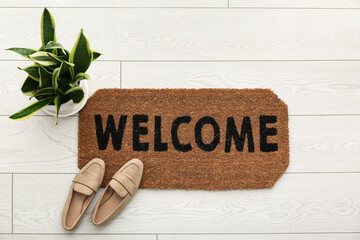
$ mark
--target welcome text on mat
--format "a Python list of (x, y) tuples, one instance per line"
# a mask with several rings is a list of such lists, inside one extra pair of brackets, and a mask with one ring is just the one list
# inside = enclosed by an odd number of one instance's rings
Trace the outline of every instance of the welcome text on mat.
[[(101, 115), (95, 115), (95, 119), (96, 133), (99, 150), (106, 150), (110, 136), (111, 134), (113, 148), (118, 151), (121, 150), (122, 142), (128, 116), (124, 114), (120, 116), (118, 128), (116, 128), (113, 114), (108, 116), (107, 123), (104, 132), (102, 117)], [(254, 152), (254, 141), (251, 124), (250, 117), (244, 115), (239, 132), (236, 127), (234, 117), (228, 117), (226, 123), (225, 146), (224, 152), (230, 152), (233, 140), (237, 151), (242, 152), (245, 144), (245, 139), (247, 139), (248, 152)], [(214, 150), (220, 142), (220, 128), (215, 119), (209, 116), (204, 116), (197, 121), (195, 127), (195, 143), (201, 150), (209, 152)], [(278, 143), (268, 143), (267, 136), (273, 136), (277, 134), (277, 128), (268, 128), (266, 124), (272, 124), (277, 122), (277, 117), (273, 115), (259, 115), (259, 127), (260, 135), (259, 144), (261, 152), (273, 152), (278, 150)], [(144, 126), (140, 126), (140, 124), (146, 124), (149, 118), (148, 115), (132, 115), (133, 129), (133, 151), (149, 151), (149, 143), (145, 142), (140, 142), (140, 135), (148, 135), (148, 127)], [(180, 116), (173, 120), (171, 127), (171, 136), (172, 144), (177, 151), (184, 152), (191, 151), (193, 148), (191, 143), (185, 143), (181, 142), (178, 136), (178, 130), (180, 126), (188, 124), (193, 119), (189, 116)], [(168, 150), (168, 143), (162, 142), (161, 135), (161, 116), (155, 116), (154, 137), (154, 150), (159, 152)], [(213, 129), (214, 133), (213, 140), (209, 143), (205, 143), (202, 138), (202, 129), (205, 124), (209, 124)]]

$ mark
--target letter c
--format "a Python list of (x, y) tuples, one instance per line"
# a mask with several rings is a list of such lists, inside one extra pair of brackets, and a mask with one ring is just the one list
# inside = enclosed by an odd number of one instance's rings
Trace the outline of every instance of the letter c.
[(191, 121), (191, 117), (189, 116), (182, 116), (175, 119), (172, 124), (171, 133), (172, 142), (174, 147), (177, 151), (186, 152), (191, 151), (192, 149), (192, 147), (190, 143), (186, 144), (181, 144), (178, 137), (178, 129), (181, 123), (188, 123)]

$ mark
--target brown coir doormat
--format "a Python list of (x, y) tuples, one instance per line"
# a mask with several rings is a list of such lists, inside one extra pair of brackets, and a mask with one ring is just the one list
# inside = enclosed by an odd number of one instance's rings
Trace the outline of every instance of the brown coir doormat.
[(87, 162), (96, 157), (103, 159), (106, 163), (106, 171), (103, 187), (107, 184), (113, 175), (124, 163), (133, 158), (140, 158), (144, 164), (143, 178), (140, 187), (156, 189), (198, 189), (215, 190), (269, 188), (273, 186), (286, 169), (289, 163), (288, 106), (269, 89), (120, 89), (100, 89), (91, 96), (79, 116), (78, 167), (82, 168)]

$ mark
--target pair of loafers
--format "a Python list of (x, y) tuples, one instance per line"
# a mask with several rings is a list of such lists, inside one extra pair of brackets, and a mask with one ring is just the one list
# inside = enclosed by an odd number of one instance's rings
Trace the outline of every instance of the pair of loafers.
[[(91, 219), (94, 225), (104, 225), (111, 221), (125, 206), (129, 202), (136, 192), (139, 187), (143, 171), (143, 163), (138, 159), (133, 159), (129, 161), (116, 172), (102, 194), (102, 195), (96, 204), (91, 215)], [(62, 213), (61, 222), (64, 229), (70, 231), (76, 229), (80, 224), (84, 216), (86, 211), (99, 188), (103, 180), (105, 171), (105, 162), (97, 157), (86, 164), (74, 178), (72, 182), (68, 196)]]

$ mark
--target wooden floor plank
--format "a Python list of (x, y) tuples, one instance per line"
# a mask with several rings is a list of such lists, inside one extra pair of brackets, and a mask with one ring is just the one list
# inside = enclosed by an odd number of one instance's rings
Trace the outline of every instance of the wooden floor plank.
[(76, 233), (72, 233), (68, 234), (47, 235), (34, 235), (18, 234), (4, 235), (0, 235), (1, 240), (71, 240), (81, 240), (85, 239), (90, 240), (119, 240), (117, 239), (126, 240), (157, 240), (155, 235), (128, 235), (124, 234), (118, 235), (95, 235), (97, 234), (89, 235), (82, 234), (80, 235), (76, 235)]
[(261, 8), (360, 8), (360, 4), (359, 1), (353, 0), (315, 0), (317, 1), (309, 0), (274, 0), (270, 1), (264, 0), (229, 0), (229, 7), (240, 7)]
[(296, 117), (290, 117), (289, 123), (290, 139), (290, 164), (287, 172), (360, 172), (360, 142), (357, 136), (360, 132), (360, 128), (357, 123), (360, 118), (360, 116), (343, 116), (325, 117), (300, 116)]
[[(66, 48), (71, 49), (78, 33), (82, 27), (89, 40), (92, 48), (103, 53), (102, 59), (111, 60), (315, 60), (360, 59), (359, 36), (356, 30), (360, 28), (360, 11), (354, 10), (310, 9), (247, 9), (175, 8), (162, 9), (158, 8), (105, 8), (100, 10), (92, 8), (55, 8), (51, 10), (56, 22), (57, 38)], [(29, 8), (0, 8), (0, 49), (19, 46), (36, 48), (40, 47), (40, 25), (41, 8), (27, 9)], [(16, 54), (8, 51), (3, 51), (0, 55), (0, 59), (21, 59)], [(64, 15), (73, 17), (65, 18)]]
[(0, 3), (0, 7), (43, 7), (83, 7), (90, 8), (88, 7), (111, 8), (134, 7), (157, 7), (155, 8), (170, 7), (172, 8), (177, 7), (217, 7), (227, 7), (228, 3), (227, 0), (178, 0), (174, 1), (170, 0), (105, 0), (99, 1), (77, 0), (64, 0), (60, 1), (44, 0), (33, 0), (30, 2), (26, 0), (19, 0), (15, 1), (9, 0), (2, 0)]
[(1, 158), (0, 173), (9, 172), (36, 172), (55, 173), (59, 172), (66, 173), (74, 173), (78, 171), (77, 166), (77, 124), (78, 118), (74, 117), (60, 118), (57, 126), (55, 126), (55, 119), (51, 116), (35, 116), (25, 121), (16, 121), (12, 120), (7, 117), (0, 117), (0, 134)]
[[(77, 164), (77, 117), (61, 118), (57, 126), (54, 125), (54, 119), (49, 116), (36, 116), (25, 121), (13, 121), (6, 117), (0, 117), (0, 134), (1, 158), (0, 173), (75, 173), (78, 171)], [(290, 134), (290, 165), (286, 172), (360, 172), (360, 142), (358, 136), (360, 129), (359, 121), (360, 116), (295, 116), (290, 118), (289, 122)]]
[[(284, 175), (272, 189), (260, 190), (215, 191), (153, 190), (139, 190), (127, 207), (110, 224), (103, 228), (95, 227), (90, 220), (91, 209), (95, 203), (93, 200), (77, 233), (95, 234), (132, 233), (138, 234), (169, 233), (289, 233), (357, 232), (360, 227), (360, 191), (358, 185), (360, 178), (360, 173), (347, 174), (335, 173), (327, 174), (298, 174)], [(26, 174), (22, 175), (14, 174), (14, 233), (65, 233), (60, 224), (60, 216), (72, 179), (75, 175), (69, 174)], [(100, 194), (96, 195), (97, 200)]]
[[(10, 174), (0, 174), (0, 195), (1, 193), (0, 200), (0, 233), (11, 233), (12, 231), (12, 175)], [(0, 235), (0, 239), (1, 239), (1, 235)]]
[(240, 240), (238, 239), (245, 240), (340, 240), (338, 239), (345, 240), (357, 240), (360, 238), (360, 234), (356, 233), (351, 233), (349, 234), (227, 234), (229, 235), (224, 234), (218, 235), (220, 234), (216, 234), (210, 235), (212, 234), (184, 235), (177, 234), (175, 235), (159, 235), (157, 240), (220, 240), (218, 239), (225, 240)]
[[(0, 62), (0, 115), (10, 115), (31, 104), (34, 101), (29, 101), (29, 97), (22, 94), (20, 90), (23, 83), (27, 75), (26, 73), (18, 69), (17, 66), (22, 67), (22, 68), (32, 64), (30, 61), (12, 61), (8, 62)], [(100, 88), (120, 88), (120, 63), (116, 62), (93, 62), (87, 72), (91, 79), (88, 83), (90, 95)], [(36, 115), (46, 115), (46, 113), (39, 111)]]
[(127, 88), (270, 88), (289, 105), (289, 113), (293, 115), (344, 114), (360, 114), (360, 94), (359, 96), (360, 88), (359, 82), (360, 70), (360, 62), (343, 62), (339, 61), (331, 62), (317, 62), (312, 61), (308, 62), (126, 62), (122, 63), (122, 87)]
[(124, 234), (108, 235), (96, 235), (98, 234), (90, 235), (76, 235), (76, 232), (71, 234), (58, 234), (54, 235), (46, 234), (39, 235), (35, 234), (30, 235), (22, 234), (17, 234), (1, 235), (1, 240), (68, 240), (66, 239), (79, 240), (85, 239), (92, 240), (96, 240), (100, 239), (107, 240), (119, 239), (126, 240), (192, 240), (216, 240), (220, 239), (225, 240), (296, 240), (336, 240), (340, 239), (345, 240), (358, 240), (360, 237), (360, 233), (324, 234), (186, 234), (188, 235), (181, 234), (177, 234), (167, 235), (159, 234), (156, 239), (156, 235), (128, 235)]
[[(32, 7), (30, 8), (39, 7), (66, 7), (107, 8), (114, 7), (112, 8), (133, 7), (142, 7), (161, 8), (163, 7), (168, 8), (179, 7), (184, 8), (191, 7), (195, 7), (199, 8), (204, 7), (206, 8), (211, 7), (227, 7), (228, 3), (227, 0), (179, 0), (175, 1), (167, 0), (107, 0), (97, 1), (75, 0), (64, 0), (60, 1), (44, 0), (33, 0), (30, 2), (26, 0), (19, 0), (15, 1), (11, 0), (2, 0), (0, 3), (0, 7)], [(229, 7), (246, 8), (317, 8), (315, 9), (322, 8), (328, 9), (335, 8), (360, 8), (359, 2), (355, 0), (318, 0), (314, 1), (310, 0), (274, 0), (270, 1), (264, 0), (229, 0)]]

